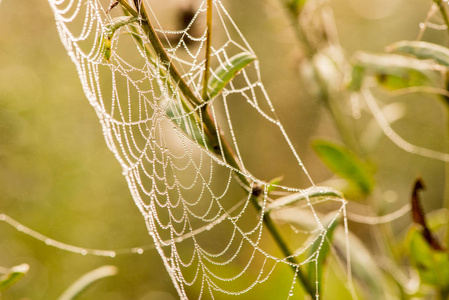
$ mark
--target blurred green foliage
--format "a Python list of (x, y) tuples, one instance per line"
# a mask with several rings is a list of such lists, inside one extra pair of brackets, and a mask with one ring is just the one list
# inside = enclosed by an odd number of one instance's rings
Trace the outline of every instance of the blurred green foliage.
[[(37, 231), (60, 241), (89, 248), (110, 249), (152, 244), (143, 220), (134, 204), (118, 164), (106, 146), (97, 117), (85, 98), (74, 67), (60, 42), (48, 4), (3, 0), (0, 9), (0, 213), (6, 213)], [(115, 264), (119, 270), (118, 275), (100, 282), (87, 291), (84, 299), (174, 299), (178, 297), (156, 251), (150, 250), (141, 255), (126, 255), (110, 258), (75, 255), (50, 247), (0, 223), (0, 265), (7, 268), (24, 263), (30, 266), (30, 272), (2, 295), (2, 299), (55, 299), (80, 275), (104, 264)], [(313, 178), (320, 183), (332, 175), (313, 153), (309, 141), (315, 135), (338, 136), (333, 123), (301, 81), (297, 69), (302, 57), (292, 29), (278, 1), (239, 1), (227, 0), (226, 4), (236, 22), (258, 55), (265, 84), (289, 135), (294, 137), (294, 143)], [(431, 4), (424, 1), (395, 0), (381, 11), (369, 7), (379, 5), (378, 1), (337, 0), (329, 3), (334, 10), (342, 46), (349, 56), (357, 50), (383, 51), (384, 47), (400, 40), (413, 40), (417, 35), (420, 22), (424, 20)], [(441, 206), (444, 166), (439, 162), (407, 154), (384, 139), (369, 157), (378, 167), (375, 181), (379, 189), (377, 197), (383, 200), (372, 204), (377, 214), (392, 211), (409, 201), (410, 184), (419, 173), (429, 184), (425, 205), (428, 211)], [(429, 96), (418, 95), (395, 99), (407, 103), (407, 116), (397, 123), (397, 129), (408, 141), (444, 151), (446, 145), (443, 128), (444, 116), (440, 104)], [(275, 142), (270, 140), (265, 130), (243, 133), (261, 141), (260, 152), (274, 153), (276, 164), (259, 164), (263, 153), (254, 152), (253, 168), (259, 178), (272, 178), (278, 174), (284, 175), (283, 184), (296, 186), (304, 180), (291, 165), (291, 160), (284, 158)], [(340, 299), (348, 297), (348, 292), (340, 281), (327, 279), (323, 292), (324, 299)], [(378, 283), (362, 268), (364, 260), (356, 258), (359, 267), (355, 274), (373, 281), (380, 296)], [(247, 293), (247, 300), (262, 295), (276, 299), (276, 289)], [(427, 39), (442, 44), (448, 41), (445, 33), (435, 32), (428, 34)], [(394, 224), (393, 229), (397, 235), (412, 222), (407, 217)], [(272, 285), (289, 279), (289, 274), (275, 273)], [(365, 250), (355, 238), (351, 243), (355, 256)], [(180, 4), (175, 1), (168, 1), (166, 12), (175, 11)], [(412, 238), (420, 253), (427, 250), (417, 238)], [(290, 1), (290, 5), (298, 12), (304, 1)], [(370, 180), (363, 186), (368, 194), (374, 185)], [(382, 100), (390, 101), (390, 95), (377, 91)], [(369, 228), (356, 228), (362, 238)], [(373, 266), (371, 270), (375, 275), (381, 272)], [(367, 239), (368, 247), (376, 242)], [(348, 104), (344, 112), (351, 111)]]

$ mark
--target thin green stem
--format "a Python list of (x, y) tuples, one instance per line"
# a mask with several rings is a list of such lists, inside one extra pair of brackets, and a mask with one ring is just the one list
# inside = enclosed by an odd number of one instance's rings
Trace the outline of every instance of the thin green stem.
[(300, 268), (297, 261), (293, 255), (293, 253), (289, 248), (283, 237), (282, 237), (273, 220), (269, 214), (264, 214), (263, 217), (264, 224), (271, 234), (273, 238), (283, 253), (295, 273), (298, 280), (302, 285), (308, 294), (310, 294), (314, 300), (316, 298), (315, 293), (315, 289), (311, 285), (311, 284)]
[(142, 26), (141, 26), (151, 43), (155, 51), (160, 58), (163, 63), (167, 65), (164, 67), (168, 70), (170, 75), (179, 87), (183, 94), (192, 102), (197, 106), (200, 106), (202, 101), (195, 95), (180, 74), (175, 65), (171, 63), (171, 60), (165, 50), (149, 19), (146, 9), (144, 5), (142, 5), (138, 8), (139, 12), (135, 10), (124, 0), (119, 0), (120, 4), (132, 15), (141, 18)]
[(212, 0), (207, 0), (207, 30), (206, 34), (205, 55), (205, 67), (203, 81), (202, 99), (205, 100), (208, 98), (208, 84), (210, 72), (209, 67), (210, 69), (210, 57), (211, 51), (212, 29)]
[[(150, 42), (154, 50), (177, 85), (184, 96), (195, 106), (202, 106), (200, 117), (205, 132), (212, 142), (212, 148), (217, 155), (222, 156), (224, 160), (236, 170), (235, 173), (246, 187), (251, 189), (251, 185), (247, 178), (241, 172), (243, 169), (238, 162), (236, 156), (227, 142), (220, 132), (209, 112), (207, 105), (203, 105), (184, 80), (177, 69), (172, 63), (168, 56), (149, 19), (144, 6), (138, 7), (138, 12), (131, 7), (125, 0), (119, 0), (124, 9), (134, 16), (140, 16), (141, 20), (141, 27), (147, 35)], [(314, 290), (305, 276), (302, 272), (292, 252), (288, 247), (286, 242), (281, 235), (269, 214), (263, 214), (263, 222), (277, 244), (289, 262), (299, 281), (310, 295), (314, 298)], [(211, 34), (212, 22), (212, 0), (208, 0), (208, 35)], [(208, 36), (206, 44), (206, 70), (209, 70), (211, 36)], [(258, 211), (261, 211), (261, 207), (258, 202), (259, 196), (252, 196), (251, 199), (253, 204)], [(203, 82), (206, 86), (206, 92), (203, 84), (203, 98), (207, 97), (207, 87), (208, 75), (204, 74)]]
[(449, 34), (449, 19), (446, 10), (443, 5), (443, 1), (441, 0), (433, 0), (436, 5), (438, 6), (440, 13), (447, 28)]
[[(444, 197), (443, 204), (443, 208), (449, 209), (449, 162), (446, 162), (445, 165), (444, 191), (443, 196)], [(447, 135), (446, 148), (449, 149), (449, 97), (445, 96), (441, 96), (443, 101), (446, 109), (446, 133)], [(445, 9), (441, 0), (434, 0), (434, 2), (438, 7), (445, 23), (449, 33), (449, 19)], [(449, 245), (449, 222), (446, 226), (446, 236), (445, 240), (447, 245)], [(446, 72), (446, 82), (445, 87), (449, 92), (449, 72)], [(440, 298), (445, 300), (449, 297), (447, 295), (446, 298)], [(449, 290), (444, 292), (449, 293)]]
[[(443, 207), (447, 209), (449, 209), (449, 162), (446, 162), (445, 165), (444, 191), (443, 196)], [(447, 151), (449, 148), (449, 97), (445, 96), (442, 96), (441, 99), (443, 100), (445, 109), (446, 109), (446, 137), (447, 135), (446, 145)], [(446, 226), (446, 245), (449, 245), (449, 222)], [(449, 72), (447, 72), (446, 75), (446, 82), (445, 86), (446, 90), (449, 90)]]

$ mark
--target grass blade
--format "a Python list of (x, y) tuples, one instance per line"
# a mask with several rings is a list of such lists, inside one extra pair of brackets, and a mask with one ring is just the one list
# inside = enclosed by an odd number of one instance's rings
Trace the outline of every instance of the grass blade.
[(99, 280), (103, 278), (115, 275), (119, 272), (116, 266), (107, 265), (96, 269), (87, 273), (82, 276), (77, 280), (60, 296), (58, 300), (72, 300), (78, 298), (86, 289)]
[(10, 270), (10, 272), (0, 277), (0, 292), (1, 292), (7, 289), (13, 285), (18, 281), (25, 275), (26, 275), (29, 270), (29, 265), (27, 264), (23, 264), (12, 267)]

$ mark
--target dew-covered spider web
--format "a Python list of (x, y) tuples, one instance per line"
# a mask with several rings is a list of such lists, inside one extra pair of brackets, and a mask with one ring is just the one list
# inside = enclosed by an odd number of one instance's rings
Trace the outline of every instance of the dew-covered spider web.
[[(220, 0), (212, 1), (212, 34), (210, 58), (206, 60), (207, 38), (207, 2), (199, 3), (187, 25), (183, 29), (166, 28), (159, 23), (157, 13), (151, 3), (145, 2), (146, 13), (156, 33), (150, 40), (140, 1), (127, 2), (138, 16), (132, 20), (133, 13), (110, 1), (88, 0), (49, 0), (61, 39), (76, 68), (85, 94), (98, 116), (106, 142), (120, 164), (132, 195), (180, 298), (205, 299), (247, 294), (261, 287), (274, 289), (278, 300), (304, 294), (298, 282), (299, 271), (317, 269), (317, 261), (329, 227), (339, 219), (345, 224), (345, 201), (330, 190), (316, 187), (282, 124), (262, 83), (258, 59)], [(263, 151), (257, 139), (251, 140), (243, 133), (256, 130), (270, 132), (270, 136), (263, 137), (288, 149), (293, 165), (303, 179), (296, 187), (286, 187), (252, 175), (252, 152)], [(276, 200), (279, 196), (291, 201), (305, 213), (308, 226), (294, 232), (275, 229), (269, 212), (277, 209)], [(325, 221), (316, 206), (331, 202), (333, 207)], [(276, 156), (267, 154), (266, 159), (257, 161), (257, 165), (276, 164)], [(216, 85), (204, 90), (206, 61), (210, 62), (208, 83)], [(159, 39), (166, 55), (168, 62), (154, 44)], [(238, 56), (247, 58), (249, 62), (238, 68)], [(317, 291), (318, 280), (311, 282), (312, 290)], [(226, 78), (235, 67), (236, 74)]]

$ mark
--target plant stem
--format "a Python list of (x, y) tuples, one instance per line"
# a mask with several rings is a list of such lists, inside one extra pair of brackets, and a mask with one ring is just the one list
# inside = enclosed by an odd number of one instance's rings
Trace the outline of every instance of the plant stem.
[[(119, 0), (122, 6), (132, 15), (141, 17), (141, 27), (147, 35), (150, 42), (153, 48), (172, 78), (178, 86), (183, 95), (190, 101), (193, 106), (201, 106), (201, 113), (200, 118), (203, 122), (202, 124), (205, 131), (212, 143), (212, 148), (216, 154), (220, 156), (230, 165), (235, 169), (235, 173), (246, 187), (252, 189), (249, 181), (243, 174), (243, 169), (240, 165), (233, 151), (220, 132), (203, 101), (198, 98), (184, 80), (175, 66), (171, 62), (149, 19), (144, 5), (139, 7), (138, 12), (131, 7), (125, 0)], [(263, 221), (266, 227), (292, 267), (299, 281), (310, 295), (315, 299), (315, 294), (314, 290), (300, 268), (298, 263), (294, 257), (293, 252), (289, 249), (285, 240), (281, 235), (274, 222), (269, 214), (263, 214)], [(206, 46), (206, 66), (203, 81), (203, 99), (207, 98), (207, 87), (209, 67), (211, 42), (212, 14), (212, 0), (208, 0), (207, 23), (208, 28)], [(251, 200), (257, 211), (261, 211), (262, 209), (258, 201), (261, 197), (253, 195)]]
[(210, 70), (209, 71), (210, 65), (211, 44), (212, 30), (212, 0), (207, 0), (207, 30), (206, 35), (205, 56), (205, 67), (203, 81), (202, 99), (205, 101), (208, 97), (208, 85)]
[[(212, 143), (211, 147), (216, 154), (222, 156), (226, 161), (228, 163), (237, 170), (241, 170), (242, 169), (235, 157), (236, 157), (232, 150), (220, 134), (218, 129), (209, 112), (205, 109), (206, 105), (194, 93), (182, 77), (176, 67), (171, 61), (166, 52), (148, 17), (145, 6), (141, 6), (138, 12), (131, 7), (125, 0), (119, 0), (122, 6), (132, 15), (141, 17), (141, 26), (148, 38), (153, 48), (175, 83), (179, 88), (181, 92), (194, 107), (202, 107), (200, 116), (203, 122), (203, 128), (206, 134)], [(239, 172), (236, 172), (237, 176), (246, 184), (248, 179)]]
[(443, 1), (439, 0), (433, 0), (436, 5), (438, 6), (440, 13), (447, 28), (449, 34), (449, 19), (446, 11), (443, 5)]
[(311, 284), (300, 268), (297, 261), (293, 255), (293, 253), (289, 248), (283, 237), (282, 237), (273, 220), (269, 214), (265, 213), (263, 217), (264, 224), (271, 234), (273, 238), (285, 256), (287, 261), (291, 263), (291, 267), (294, 271), (296, 275), (298, 280), (306, 291), (314, 299), (316, 298), (315, 291)]
[[(443, 208), (449, 209), (449, 162), (446, 162), (445, 165), (444, 184), (443, 201)], [(446, 138), (447, 136), (446, 145), (446, 151), (448, 151), (449, 149), (449, 97), (447, 96), (442, 96), (441, 99), (444, 103), (443, 104), (446, 110)], [(447, 223), (446, 226), (446, 234), (445, 239), (446, 245), (449, 245), (449, 223)], [(449, 91), (449, 72), (446, 73), (446, 78), (445, 89)]]
[[(443, 207), (449, 210), (449, 162), (445, 162), (445, 171), (443, 201)], [(443, 96), (442, 99), (444, 103), (446, 110), (446, 131), (447, 138), (446, 145), (446, 150), (449, 150), (449, 96)], [(449, 19), (445, 9), (441, 0), (434, 0), (434, 2), (438, 7), (445, 23), (447, 28), (449, 34)], [(449, 245), (449, 221), (446, 226), (446, 235), (445, 239), (446, 245)], [(448, 92), (449, 90), (449, 72), (446, 72), (446, 82), (445, 87)], [(447, 295), (449, 296), (449, 291), (446, 291)], [(441, 298), (445, 300), (448, 296), (445, 298)]]

